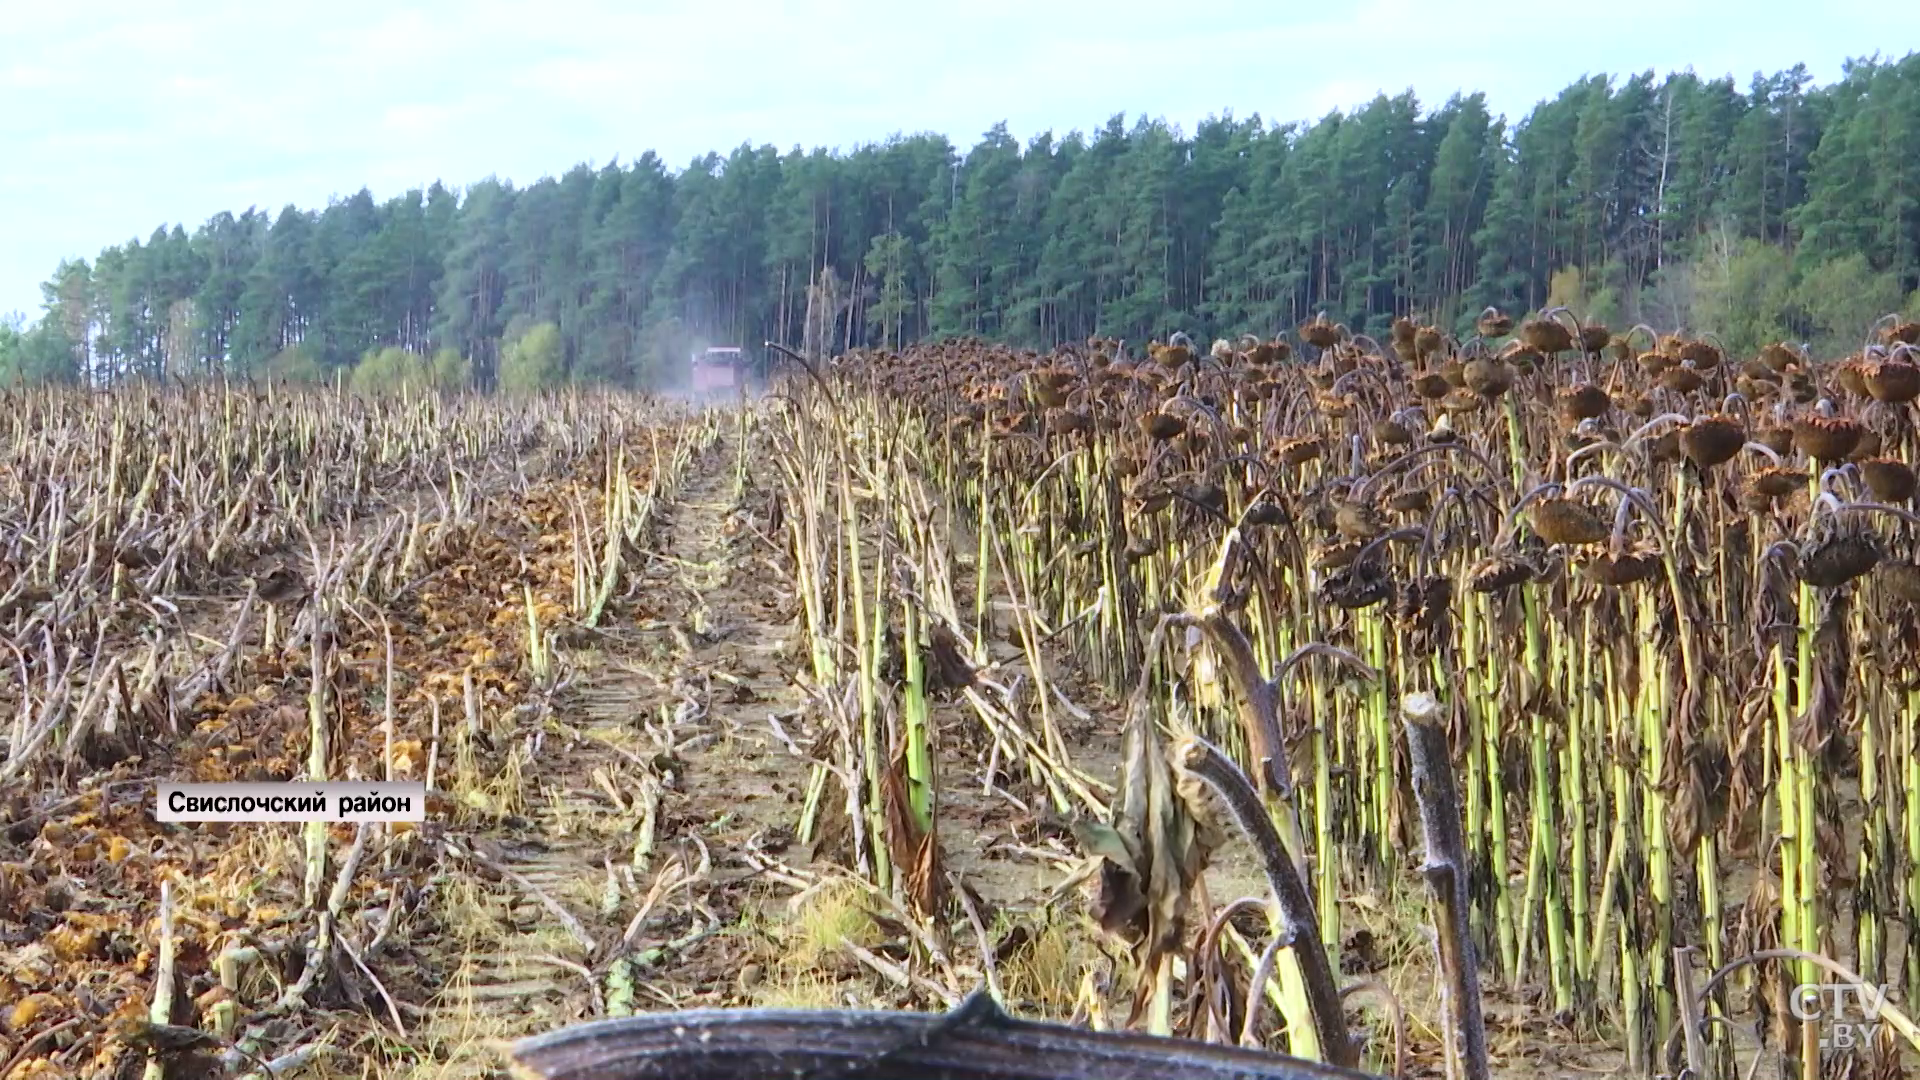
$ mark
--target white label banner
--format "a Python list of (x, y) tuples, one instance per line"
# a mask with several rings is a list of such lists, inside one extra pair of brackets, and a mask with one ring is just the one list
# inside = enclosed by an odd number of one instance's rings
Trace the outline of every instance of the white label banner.
[(248, 823), (307, 822), (425, 822), (427, 792), (424, 783), (304, 783), (158, 784), (155, 815), (159, 822), (225, 822)]

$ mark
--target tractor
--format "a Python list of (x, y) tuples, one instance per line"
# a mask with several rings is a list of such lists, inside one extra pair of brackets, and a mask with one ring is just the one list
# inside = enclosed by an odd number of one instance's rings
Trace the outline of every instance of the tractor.
[(691, 393), (695, 398), (705, 400), (731, 396), (745, 387), (745, 357), (740, 347), (710, 347), (691, 356)]

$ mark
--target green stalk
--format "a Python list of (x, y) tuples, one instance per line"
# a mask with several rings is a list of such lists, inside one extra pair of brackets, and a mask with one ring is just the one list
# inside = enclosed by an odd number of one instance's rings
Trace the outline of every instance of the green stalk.
[[(1479, 730), (1479, 707), (1483, 693), (1480, 667), (1469, 662), (1464, 664), (1465, 683), (1463, 700), (1467, 713), (1466, 774), (1464, 788), (1466, 794), (1465, 831), (1470, 850), (1482, 860), (1490, 860), (1490, 846), (1487, 801), (1485, 796), (1486, 770), (1483, 740), (1475, 735)], [(1479, 633), (1480, 604), (1472, 599), (1460, 605), (1461, 657), (1480, 656)], [(1496, 937), (1487, 925), (1486, 912), (1477, 905), (1471, 912), (1479, 940), (1492, 941)], [(1443, 670), (1440, 655), (1434, 657), (1436, 685), (1444, 687), (1450, 682)], [(1469, 595), (1464, 580), (1456, 580), (1455, 595)]]
[[(1883, 930), (1877, 908), (1877, 880), (1883, 844), (1885, 820), (1878, 780), (1879, 758), (1876, 734), (1878, 726), (1877, 694), (1865, 694), (1859, 748), (1859, 789), (1864, 811), (1860, 849), (1857, 853), (1856, 950), (1855, 970), (1869, 980), (1878, 981), (1884, 974)], [(1870, 689), (1877, 690), (1876, 680), (1869, 680)]]
[(1669, 701), (1669, 668), (1652, 645), (1654, 626), (1650, 602), (1639, 605), (1644, 672), (1652, 671), (1652, 680), (1642, 679), (1642, 732), (1644, 804), (1643, 835), (1647, 838), (1649, 887), (1656, 929), (1646, 957), (1647, 974), (1654, 989), (1656, 1032), (1671, 1030), (1675, 1007), (1671, 977), (1673, 884), (1667, 822), (1667, 798), (1657, 785), (1664, 768), (1664, 710)]
[(1647, 1036), (1641, 1020), (1643, 1005), (1641, 997), (1642, 978), (1628, 928), (1623, 921), (1618, 931), (1620, 951), (1620, 973), (1622, 1000), (1622, 1012), (1626, 1027), (1628, 1069), (1644, 1073), (1649, 1063)]
[[(1717, 971), (1724, 966), (1724, 920), (1716, 841), (1712, 833), (1702, 834), (1696, 844), (1696, 872), (1698, 876), (1709, 969)], [(1722, 1025), (1715, 1024), (1708, 1039), (1718, 1052), (1723, 1052), (1727, 1044)], [(1722, 1016), (1717, 997), (1709, 997), (1700, 1003), (1709, 1016)]]
[[(1529, 715), (1531, 788), (1531, 834), (1521, 939), (1523, 964), (1515, 971), (1516, 979), (1524, 976), (1524, 959), (1532, 946), (1532, 923), (1537, 912), (1543, 914), (1550, 976), (1556, 1010), (1565, 1011), (1571, 1007), (1572, 997), (1558, 867), (1558, 845), (1553, 813), (1553, 797), (1545, 721), (1538, 708), (1532, 708)], [(1525, 626), (1525, 668), (1529, 690), (1545, 687), (1547, 676), (1538, 600), (1535, 590), (1527, 589), (1523, 595)]]
[(1914, 932), (1915, 925), (1920, 925), (1920, 741), (1916, 718), (1920, 716), (1920, 689), (1908, 691), (1902, 722), (1904, 755), (1904, 815), (1908, 864), (1908, 877), (1906, 881), (1908, 934), (1907, 949), (1907, 987), (1920, 986), (1920, 935)]
[[(878, 734), (875, 690), (877, 679), (876, 651), (880, 645), (877, 625), (870, 630), (867, 620), (860, 522), (851, 494), (851, 482), (843, 472), (839, 487), (843, 527), (847, 540), (852, 607), (858, 662), (858, 694), (863, 745), (862, 764), (867, 791), (866, 805), (862, 808), (868, 820), (875, 885), (884, 890), (890, 888), (891, 869), (886, 841), (883, 808), (883, 762)], [(850, 449), (843, 446), (842, 453), (850, 453)], [(876, 604), (876, 615), (883, 610)]]
[(928, 735), (928, 715), (923, 664), (916, 633), (916, 613), (910, 603), (902, 606), (903, 637), (906, 681), (903, 721), (906, 729), (907, 756), (906, 761), (911, 807), (919, 828), (924, 832), (932, 827), (933, 774)]
[[(1592, 992), (1593, 970), (1588, 961), (1590, 948), (1587, 933), (1590, 917), (1591, 868), (1589, 864), (1588, 810), (1585, 787), (1586, 773), (1584, 746), (1592, 710), (1593, 654), (1590, 649), (1580, 649), (1577, 664), (1556, 641), (1555, 654), (1574, 674), (1572, 700), (1568, 701), (1572, 721), (1566, 740), (1562, 799), (1571, 816), (1570, 832), (1572, 871), (1571, 917), (1572, 953), (1579, 996), (1584, 1002)], [(1581, 642), (1592, 642), (1592, 606), (1583, 612)]]
[[(1567, 941), (1564, 883), (1560, 877), (1558, 829), (1554, 812), (1552, 779), (1544, 716), (1536, 709), (1531, 722), (1533, 768), (1536, 780), (1535, 824), (1544, 826), (1541, 853), (1546, 876), (1544, 897), (1549, 965), (1556, 1011), (1565, 1012), (1573, 1008), (1572, 980)], [(1526, 594), (1528, 622), (1528, 663), (1536, 678), (1535, 685), (1543, 688), (1547, 684), (1548, 670), (1537, 593), (1530, 589)]]
[(1330, 721), (1319, 691), (1320, 683), (1315, 683), (1315, 691), (1310, 697), (1308, 721), (1313, 725), (1315, 845), (1317, 900), (1324, 946), (1332, 953), (1339, 945), (1339, 863), (1333, 824), (1333, 773), (1327, 728)]
[(551, 671), (536, 607), (530, 585), (523, 583), (523, 596), (528, 626), (528, 652), (530, 669), (536, 685), (544, 687), (549, 683)]
[(1394, 790), (1393, 736), (1388, 716), (1386, 646), (1384, 628), (1379, 620), (1368, 620), (1361, 630), (1368, 650), (1367, 661), (1383, 676), (1368, 687), (1368, 697), (1364, 707), (1374, 752), (1373, 773), (1374, 828), (1376, 844), (1376, 859), (1384, 861), (1393, 846), (1391, 831), (1391, 807)]
[(1796, 779), (1796, 763), (1791, 732), (1793, 713), (1793, 676), (1785, 648), (1775, 650), (1774, 676), (1774, 747), (1778, 756), (1778, 774), (1772, 789), (1778, 800), (1781, 895), (1781, 943), (1784, 948), (1802, 949), (1800, 890), (1798, 845), (1800, 841), (1799, 818), (1796, 805), (1799, 788)]
[(1502, 767), (1501, 714), (1490, 690), (1496, 683), (1492, 668), (1495, 661), (1490, 648), (1486, 654), (1487, 669), (1482, 680), (1483, 695), (1476, 700), (1486, 752), (1489, 820), (1489, 858), (1496, 888), (1495, 923), (1504, 971), (1518, 973), (1520, 940), (1514, 918), (1509, 849), (1510, 835)]
[(620, 577), (621, 539), (623, 534), (624, 494), (626, 489), (624, 474), (624, 447), (619, 447), (609, 468), (608, 485), (602, 502), (605, 507), (606, 544), (602, 559), (601, 576), (585, 621), (588, 627), (597, 626), (616, 588)]
[[(1800, 913), (1800, 933), (1804, 951), (1817, 953), (1822, 951), (1822, 931), (1818, 898), (1821, 885), (1818, 874), (1818, 849), (1815, 825), (1815, 770), (1810, 751), (1796, 740), (1790, 740), (1794, 757), (1795, 805), (1801, 842), (1797, 845)], [(1816, 618), (1814, 589), (1801, 585), (1801, 625), (1795, 716), (1805, 716), (1812, 703), (1814, 662), (1813, 649)], [(1802, 982), (1818, 982), (1820, 977), (1814, 965), (1804, 959), (1800, 964)]]
[[(326, 634), (313, 634), (311, 682), (308, 696), (309, 746), (308, 783), (326, 783), (329, 779), (329, 760), (331, 756), (331, 730), (328, 720), (332, 712), (331, 689), (327, 675)], [(304, 902), (309, 908), (322, 903), (327, 869), (328, 831), (326, 821), (307, 822), (304, 828), (305, 854)]]
[(991, 466), (992, 439), (983, 437), (979, 481), (979, 497), (976, 512), (976, 524), (978, 545), (975, 563), (976, 588), (975, 603), (975, 655), (981, 657), (988, 655), (986, 643), (990, 632), (988, 605), (990, 572), (989, 559), (994, 523), (986, 482)]

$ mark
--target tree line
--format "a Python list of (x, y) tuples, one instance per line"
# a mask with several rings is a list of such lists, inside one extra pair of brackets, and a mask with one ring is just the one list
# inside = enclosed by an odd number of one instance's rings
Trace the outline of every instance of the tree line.
[(1690, 74), (1582, 77), (1511, 125), (1474, 92), (1425, 110), (1410, 91), (1303, 124), (1215, 115), (1188, 133), (1158, 120), (1115, 117), (1093, 133), (1042, 134), (1022, 144), (999, 124), (963, 153), (941, 134), (915, 134), (838, 152), (744, 145), (673, 171), (653, 153), (520, 186), (490, 177), (459, 192), (440, 183), (378, 202), (366, 189), (318, 209), (222, 213), (190, 231), (180, 224), (60, 265), (43, 287), (44, 314), (0, 324), (0, 376), (86, 380), (262, 374), (318, 379), (377, 365), (367, 382), (393, 377), (535, 386), (566, 379), (641, 386), (673, 380), (700, 345), (773, 342), (825, 352), (963, 333), (1041, 347), (1098, 334), (1140, 341), (1183, 330), (1195, 338), (1283, 330), (1319, 312), (1377, 336), (1402, 313), (1464, 329), (1486, 304), (1520, 312), (1562, 302), (1597, 320), (1717, 332), (1736, 350), (1785, 337), (1842, 349), (1875, 316), (1920, 299), (1920, 55), (1850, 62), (1837, 82), (1816, 86), (1803, 65), (1740, 83)]

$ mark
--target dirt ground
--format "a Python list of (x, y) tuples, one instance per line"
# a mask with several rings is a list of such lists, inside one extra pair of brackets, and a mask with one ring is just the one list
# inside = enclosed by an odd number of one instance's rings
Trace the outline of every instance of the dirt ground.
[[(990, 768), (977, 717), (955, 702), (938, 703), (939, 832), (947, 866), (969, 909), (927, 935), (889, 898), (847, 883), (845, 833), (826, 826), (813, 846), (795, 836), (810, 782), (811, 703), (794, 674), (805, 664), (782, 547), (770, 533), (774, 484), (763, 446), (728, 412), (672, 497), (657, 509), (627, 587), (604, 626), (563, 636), (560, 686), (514, 707), (526, 689), (503, 681), (487, 700), (501, 702), (481, 734), (446, 752), (432, 821), (409, 840), (388, 845), (369, 885), (355, 887), (350, 939), (384, 941), (395, 910), (407, 909), (388, 945), (321, 1005), (330, 1050), (306, 1075), (408, 1077), (502, 1076), (502, 1041), (611, 1013), (750, 1004), (940, 1009), (989, 980), (1018, 1016), (1087, 1021), (1090, 1000), (1124, 1015), (1126, 990), (1070, 879), (1081, 863), (1070, 829), (1032, 785)], [(1343, 896), (1339, 919), (1347, 979), (1368, 987), (1349, 999), (1356, 1023), (1370, 1034), (1369, 1066), (1393, 1067), (1392, 1000), (1403, 1013), (1407, 1075), (1442, 1076), (1424, 901), (1409, 871)], [(1500, 1076), (1599, 1076), (1620, 1073), (1624, 1059), (1596, 1032), (1546, 1019), (1533, 989), (1489, 985), (1487, 1007), (1495, 1069)], [(1076, 767), (1110, 783), (1119, 760), (1119, 708), (1063, 654), (1052, 660)], [(16, 1011), (1, 1075), (62, 1075), (56, 1048), (65, 1038), (74, 1075), (124, 1075), (136, 1056), (73, 1042), (85, 1023), (41, 1044)], [(17, 843), (32, 846), (71, 832), (80, 816), (139, 815), (139, 784), (11, 821)], [(294, 837), (290, 827), (249, 827), (200, 838), (205, 865), (289, 859)], [(1248, 852), (1237, 842), (1216, 853), (1205, 883), (1214, 906), (1266, 891)], [(29, 934), (5, 941), (7, 968), (18, 972), (41, 944)], [(117, 961), (133, 984), (152, 964), (148, 950)], [(252, 896), (253, 918), (287, 897)], [(1020, 650), (1003, 644), (995, 655), (1017, 670)], [(51, 1063), (35, 1072), (9, 1071), (30, 1058)], [(110, 1074), (81, 1069), (81, 1060), (112, 1063)], [(913, 952), (936, 957), (933, 965), (910, 966)]]

